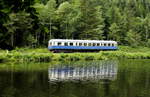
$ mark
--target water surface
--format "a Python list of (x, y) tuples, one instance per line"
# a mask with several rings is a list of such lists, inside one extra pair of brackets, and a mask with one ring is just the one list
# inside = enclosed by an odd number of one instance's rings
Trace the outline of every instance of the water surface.
[(111, 60), (107, 61), (100, 61), (78, 62), (58, 62), (48, 63), (16, 64), (0, 64), (0, 97), (150, 97), (150, 60)]

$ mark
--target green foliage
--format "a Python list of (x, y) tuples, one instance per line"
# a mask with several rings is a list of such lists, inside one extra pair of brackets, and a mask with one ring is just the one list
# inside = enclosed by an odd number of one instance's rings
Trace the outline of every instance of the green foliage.
[(150, 15), (149, 0), (133, 0), (135, 1), (129, 0), (43, 0), (21, 0), (17, 1), (17, 0), (8, 1), (4, 0), (0, 2), (0, 12), (1, 16), (0, 21), (1, 22), (0, 27), (1, 27), (0, 32), (0, 48), (5, 48), (7, 49), (11, 47), (25, 46), (29, 46), (31, 47), (47, 45), (47, 40), (54, 38), (61, 39), (59, 38), (68, 39), (90, 39), (115, 40), (122, 45), (127, 45), (135, 47), (139, 46), (148, 46), (149, 41), (150, 37)]
[(109, 30), (110, 28), (109, 37), (112, 41), (113, 40), (119, 41), (120, 40), (120, 36), (119, 33), (120, 35), (120, 30), (119, 26), (115, 23), (114, 23), (110, 26)]
[(150, 47), (150, 39), (148, 39), (147, 46)]
[(94, 60), (94, 56), (85, 56), (85, 60)]
[(50, 52), (46, 49), (38, 48), (40, 49), (34, 49), (24, 48), (20, 49), (16, 48), (17, 49), (9, 52), (7, 51), (1, 51), (0, 54), (0, 63), (9, 62), (43, 62), (60, 61), (70, 61), (87, 60), (100, 60), (117, 59), (150, 59), (150, 48), (144, 47), (138, 47), (134, 48), (126, 46), (121, 46), (118, 51), (102, 51), (95, 53), (52, 53)]
[[(57, 28), (58, 27), (54, 26), (55, 21), (56, 23), (56, 17), (57, 19), (56, 14), (56, 7), (57, 5), (55, 0), (49, 0), (46, 5), (39, 3), (34, 4), (33, 6), (36, 10), (37, 14), (36, 14), (39, 20), (39, 26), (40, 26), (38, 30), (40, 32), (37, 32), (36, 37), (38, 37), (40, 38), (37, 38), (39, 42), (40, 41), (43, 41), (44, 44), (47, 44), (47, 41), (52, 38), (53, 38), (54, 32), (53, 34), (53, 30), (57, 30)], [(40, 40), (40, 39), (41, 36), (39, 35), (43, 35), (43, 39)]]
[(10, 19), (9, 21), (4, 24), (4, 25), (7, 29), (8, 30), (7, 35), (11, 37), (12, 38), (6, 40), (11, 44), (11, 46), (17, 45), (16, 44), (20, 46), (26, 45), (31, 41), (33, 40), (29, 40), (31, 36), (32, 37), (33, 37), (31, 32), (32, 30), (33, 25), (32, 27), (32, 21), (33, 21), (30, 17), (29, 19), (30, 14), (25, 12), (20, 12), (18, 13), (13, 13), (9, 15)]
[(127, 35), (126, 40), (129, 42), (127, 43), (134, 47), (138, 46), (139, 45), (141, 40), (139, 39), (141, 39), (141, 35), (138, 33), (131, 30), (128, 32), (127, 31)]

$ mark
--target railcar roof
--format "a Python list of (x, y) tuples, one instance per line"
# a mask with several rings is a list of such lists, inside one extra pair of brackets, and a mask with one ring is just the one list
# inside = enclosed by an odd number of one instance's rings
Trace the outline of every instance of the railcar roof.
[(64, 39), (53, 39), (49, 40), (49, 43), (51, 41), (60, 42), (99, 42), (112, 43), (118, 43), (116, 41), (106, 40), (78, 40)]

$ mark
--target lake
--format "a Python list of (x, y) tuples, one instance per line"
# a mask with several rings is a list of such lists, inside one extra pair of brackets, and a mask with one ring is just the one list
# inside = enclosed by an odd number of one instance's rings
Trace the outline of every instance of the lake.
[(68, 62), (62, 62), (40, 63), (29, 63), (15, 64), (11, 63), (5, 64), (0, 64), (0, 97), (150, 97), (150, 60), (108, 60), (106, 61), (90, 61), (84, 62), (86, 61)]

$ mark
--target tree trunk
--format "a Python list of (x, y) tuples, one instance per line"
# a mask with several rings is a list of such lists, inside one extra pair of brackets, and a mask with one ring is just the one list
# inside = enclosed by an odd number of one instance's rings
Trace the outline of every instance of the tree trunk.
[(13, 48), (14, 44), (14, 34), (12, 32), (11, 37), (11, 45)]
[(52, 22), (50, 17), (50, 28), (49, 26), (50, 34), (50, 40), (51, 38), (51, 27), (52, 29), (51, 25), (51, 21)]

